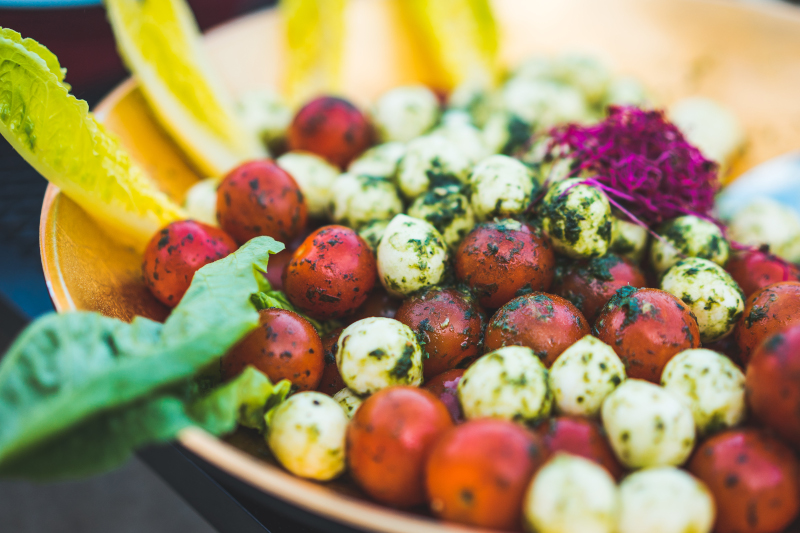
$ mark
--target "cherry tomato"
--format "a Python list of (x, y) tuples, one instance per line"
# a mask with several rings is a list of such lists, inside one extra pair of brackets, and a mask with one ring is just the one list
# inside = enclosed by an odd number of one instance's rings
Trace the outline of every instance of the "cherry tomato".
[(757, 250), (748, 250), (734, 253), (726, 264), (726, 269), (738, 284), (744, 293), (748, 297), (760, 289), (775, 283), (785, 281), (800, 281), (800, 271), (796, 266), (781, 259), (765, 251)]
[(335, 358), (338, 347), (338, 340), (344, 328), (337, 328), (326, 335), (321, 339), (324, 357), (324, 367), (319, 385), (317, 391), (332, 396), (341, 390), (346, 387), (338, 368)]
[(540, 437), (509, 421), (485, 418), (466, 422), (445, 433), (435, 444), (428, 458), (426, 469), (426, 482), (430, 508), (435, 516), (447, 520), (487, 528), (506, 530), (516, 530), (520, 528), (523, 497), (531, 478), (547, 459), (547, 453)]
[(534, 291), (546, 291), (551, 285), (554, 273), (555, 257), (549, 242), (536, 228), (510, 220), (480, 224), (463, 239), (455, 255), (455, 272), (457, 279), (472, 287), (482, 307), (495, 309), (503, 305), (516, 296)]
[(504, 346), (525, 346), (531, 348), (548, 368), (563, 351), (589, 333), (590, 329), (586, 320), (577, 308), (570, 302), (558, 296), (542, 293), (534, 293), (515, 298), (499, 309), (490, 320), (485, 333), (485, 352), (490, 352)]
[(390, 295), (379, 283), (365, 301), (348, 320), (354, 322), (366, 318), (375, 317), (394, 318), (403, 301)]
[(423, 368), (426, 379), (461, 365), (466, 364), (479, 355), (481, 347), (485, 321), (480, 310), (471, 299), (455, 289), (432, 289), (406, 299), (395, 315), (395, 319), (411, 328), (415, 333), (424, 351)]
[(341, 226), (325, 226), (310, 234), (294, 253), (283, 278), (284, 290), (288, 299), (299, 309), (315, 318), (324, 320), (344, 316), (356, 310), (367, 298), (377, 279), (377, 269), (375, 259), (368, 245), (354, 230)]
[(313, 326), (306, 320), (294, 312), (275, 308), (260, 310), (260, 325), (222, 358), (221, 365), (222, 374), (226, 379), (238, 376), (248, 364), (265, 373), (273, 383), (287, 378), (299, 391), (314, 391), (320, 382), (324, 365), (324, 358), (322, 344)]
[(586, 418), (566, 416), (562, 416), (553, 418), (539, 426), (536, 431), (541, 435), (548, 450), (551, 454), (560, 451), (583, 457), (599, 464), (605, 468), (615, 479), (620, 480), (623, 474), (623, 468), (615, 457), (608, 441), (600, 425), (596, 422)]
[(452, 369), (435, 376), (427, 381), (422, 388), (429, 391), (442, 401), (447, 408), (454, 422), (459, 422), (463, 421), (463, 414), (458, 400), (457, 387), (466, 369)]
[(233, 239), (220, 229), (191, 220), (173, 222), (155, 234), (149, 242), (145, 250), (142, 268), (145, 283), (156, 298), (169, 307), (175, 307), (189, 287), (196, 271), (208, 264), (225, 257), (236, 250), (237, 246)]
[(759, 420), (772, 429), (797, 449), (800, 449), (800, 325), (771, 335), (754, 350), (746, 372), (746, 390), (748, 402), (752, 412)]
[(372, 128), (364, 115), (351, 103), (338, 97), (324, 96), (312, 100), (299, 110), (288, 129), (288, 143), (291, 150), (301, 150), (315, 153), (343, 169), (357, 156), (369, 147), (372, 141)]
[(641, 289), (627, 286), (618, 290), (601, 312), (594, 326), (594, 335), (613, 348), (625, 364), (628, 376), (659, 383), (664, 366), (675, 355), (683, 350), (700, 346), (699, 330), (697, 320), (686, 305), (672, 294), (656, 289)]
[(641, 269), (628, 259), (612, 254), (607, 254), (601, 257), (592, 258), (584, 262), (576, 262), (569, 265), (553, 286), (552, 292), (563, 297), (573, 303), (584, 315), (590, 323), (594, 323), (602, 308), (619, 288), (628, 285), (639, 288), (646, 286), (646, 279)]
[(784, 329), (800, 324), (800, 282), (781, 282), (766, 287), (754, 293), (747, 299), (743, 314), (734, 331), (734, 337), (740, 349), (745, 367), (749, 362), (750, 356), (753, 350), (770, 335)]
[(352, 477), (365, 492), (378, 501), (397, 507), (408, 507), (425, 502), (424, 467), (431, 447), (438, 437), (453, 425), (450, 415), (446, 407), (430, 392), (413, 387), (399, 386), (381, 390), (365, 400), (356, 412), (347, 430), (347, 458)]
[(285, 243), (289, 242), (301, 233), (307, 222), (307, 207), (302, 194), (295, 180), (271, 160), (265, 159), (244, 163), (230, 172), (223, 180), (218, 189), (217, 200), (217, 214), (220, 226), (241, 244), (257, 236), (266, 235)]
[(790, 449), (781, 442), (761, 431), (753, 429), (738, 429), (721, 433), (710, 438), (698, 447), (688, 465), (688, 470), (707, 485), (713, 495), (717, 509), (716, 533), (779, 533), (797, 516), (800, 506), (800, 465)]

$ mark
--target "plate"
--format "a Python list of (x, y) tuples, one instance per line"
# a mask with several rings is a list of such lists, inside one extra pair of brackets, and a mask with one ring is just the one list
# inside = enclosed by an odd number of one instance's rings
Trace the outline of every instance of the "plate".
[[(568, 51), (589, 52), (606, 61), (615, 72), (637, 76), (664, 105), (687, 95), (710, 96), (734, 110), (742, 121), (749, 137), (748, 149), (732, 170), (733, 176), (773, 157), (800, 147), (800, 101), (795, 94), (800, 81), (800, 11), (788, 6), (707, 0), (495, 0), (495, 10), (502, 36), (500, 55), (505, 64), (513, 65), (532, 53), (551, 54)], [(86, 213), (50, 185), (43, 203), (40, 236), (44, 273), (56, 310), (91, 310), (126, 320), (137, 314), (163, 320), (168, 310), (152, 297), (142, 282), (139, 255), (113, 243)], [(432, 520), (420, 512), (397, 511), (366, 501), (347, 479), (323, 485), (295, 478), (275, 465), (261, 439), (243, 430), (222, 441), (194, 428), (181, 433), (180, 444), (219, 471), (306, 515), (310, 522), (321, 519), (344, 526), (387, 533), (453, 533), (469, 529)], [(342, 93), (364, 106), (388, 87), (427, 79), (408, 37), (391, 22), (396, 15), (387, 0), (351, 0), (346, 16), (347, 28)], [(221, 26), (208, 34), (204, 44), (219, 75), (234, 94), (260, 87), (279, 87), (284, 66), (280, 19), (274, 11), (264, 11)], [(99, 118), (120, 137), (134, 158), (179, 202), (198, 177), (151, 115), (134, 81), (128, 80), (111, 93), (95, 110)]]

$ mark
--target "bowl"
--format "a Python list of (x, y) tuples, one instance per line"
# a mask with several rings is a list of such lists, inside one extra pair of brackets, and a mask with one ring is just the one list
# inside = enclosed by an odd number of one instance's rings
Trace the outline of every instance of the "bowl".
[[(510, 66), (532, 53), (549, 54), (567, 51), (588, 51), (608, 63), (614, 71), (639, 77), (664, 104), (689, 95), (708, 95), (734, 110), (742, 121), (749, 137), (748, 149), (733, 170), (734, 175), (772, 157), (800, 147), (800, 100), (795, 96), (800, 83), (800, 11), (787, 6), (708, 0), (573, 0), (495, 0), (495, 10), (502, 36), (500, 56)], [(457, 525), (438, 522), (425, 515), (424, 510), (398, 511), (370, 502), (346, 479), (322, 485), (297, 478), (277, 467), (260, 437), (242, 430), (222, 440), (194, 428), (180, 434), (180, 444), (216, 471), (229, 476), (260, 500), (284, 511), (292, 509), (305, 523), (326, 523), (331, 530), (358, 529), (391, 533), (450, 533), (469, 530)], [(162, 320), (169, 311), (152, 297), (141, 279), (139, 255), (112, 242), (84, 211), (50, 185), (43, 203), (40, 234), (44, 273), (56, 310), (91, 310), (129, 321), (135, 314)], [(406, 36), (392, 22), (395, 15), (388, 0), (351, 0), (346, 16), (347, 28), (342, 93), (363, 105), (391, 86), (428, 79)], [(128, 80), (111, 93), (96, 109), (97, 116), (119, 137), (135, 159), (178, 201), (199, 177), (152, 116), (134, 80)], [(265, 11), (231, 22), (210, 32), (205, 39), (210, 59), (225, 84), (236, 94), (256, 87), (279, 87), (285, 59), (279, 17), (275, 11)]]

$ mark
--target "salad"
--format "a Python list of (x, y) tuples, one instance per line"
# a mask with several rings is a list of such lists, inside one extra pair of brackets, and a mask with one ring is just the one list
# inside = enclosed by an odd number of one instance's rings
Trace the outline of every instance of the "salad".
[[(693, 97), (662, 111), (635, 80), (618, 76), (589, 56), (533, 57), (500, 76), (486, 44), (473, 48), (482, 73), (466, 75), (463, 63), (439, 40), (443, 71), (458, 83), (444, 93), (419, 84), (392, 88), (364, 110), (334, 93), (305, 97), (294, 107), (273, 91), (250, 92), (234, 103), (209, 75), (179, 1), (109, 0), (108, 7), (121, 50), (157, 115), (206, 179), (197, 182), (180, 206), (157, 188), (79, 101), (70, 96), (57, 60), (45, 47), (0, 28), (0, 50), (15, 97), (32, 103), (27, 113), (1, 113), (0, 131), (39, 171), (101, 220), (115, 237), (142, 251), (142, 282), (171, 313), (163, 324), (139, 318), (128, 324), (87, 312), (44, 317), (21, 336), (0, 366), (0, 474), (46, 479), (84, 475), (119, 465), (137, 446), (171, 439), (189, 425), (224, 435), (238, 426), (261, 434), (275, 459), (293, 475), (322, 482), (346, 475), (368, 498), (394, 508), (423, 510), (442, 520), (498, 530), (547, 532), (780, 532), (800, 514), (800, 423), (798, 419), (800, 348), (800, 218), (760, 199), (726, 222), (714, 210), (721, 175), (745, 143), (735, 116), (715, 102)], [(424, 1), (407, 3), (413, 18), (435, 36)], [(308, 91), (315, 64), (290, 79)], [(493, 32), (472, 12), (473, 31), (487, 39)], [(287, 2), (290, 18), (315, 2)], [(156, 44), (166, 34), (177, 44), (165, 51)], [(31, 97), (45, 88), (45, 102)]]

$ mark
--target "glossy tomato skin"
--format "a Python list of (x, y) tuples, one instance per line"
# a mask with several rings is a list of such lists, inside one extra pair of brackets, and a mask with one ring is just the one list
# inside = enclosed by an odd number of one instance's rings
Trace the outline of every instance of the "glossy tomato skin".
[(785, 261), (774, 255), (760, 250), (746, 250), (734, 253), (725, 265), (726, 269), (737, 283), (747, 297), (767, 286), (784, 281), (800, 281), (800, 270), (794, 265)]
[(453, 369), (444, 372), (426, 381), (422, 388), (430, 392), (440, 400), (447, 408), (454, 422), (458, 423), (464, 420), (463, 413), (459, 403), (457, 390), (458, 384), (463, 376), (465, 369)]
[(338, 347), (338, 340), (344, 328), (338, 328), (325, 335), (321, 340), (324, 357), (324, 367), (317, 391), (332, 396), (341, 390), (346, 387), (338, 368), (335, 358)]
[(796, 326), (771, 335), (754, 350), (746, 372), (746, 395), (750, 409), (757, 419), (773, 430), (796, 449), (800, 449), (800, 326)]
[(594, 323), (602, 308), (615, 293), (619, 289), (627, 285), (639, 288), (645, 287), (647, 283), (643, 271), (631, 261), (625, 258), (610, 253), (600, 257), (592, 258), (587, 261), (575, 262), (568, 266), (553, 286), (552, 292), (572, 302), (584, 315), (590, 323)]
[(790, 449), (780, 441), (759, 430), (750, 428), (731, 430), (713, 436), (698, 447), (688, 465), (688, 470), (707, 485), (713, 495), (717, 509), (716, 533), (779, 533), (796, 517), (800, 508), (800, 465)]
[(672, 357), (683, 350), (700, 347), (699, 328), (695, 317), (684, 303), (669, 293), (656, 289), (638, 289), (631, 287), (622, 287), (602, 310), (594, 326), (594, 335), (613, 348), (625, 364), (628, 376), (659, 384), (663, 368)]
[(781, 282), (766, 287), (754, 293), (746, 300), (744, 312), (734, 331), (734, 338), (741, 351), (742, 360), (746, 366), (749, 362), (752, 351), (769, 336), (781, 330), (800, 324), (800, 282)]
[(294, 253), (283, 275), (283, 286), (287, 297), (296, 307), (312, 317), (323, 320), (342, 317), (356, 310), (367, 298), (377, 279), (377, 269), (375, 259), (368, 245), (354, 230), (341, 226), (332, 225), (322, 227), (309, 235)]
[(485, 332), (484, 351), (488, 353), (504, 346), (524, 346), (532, 349), (548, 368), (563, 351), (589, 333), (590, 329), (586, 320), (580, 312), (572, 303), (558, 296), (544, 293), (532, 293), (515, 298), (496, 311), (490, 320)]
[(320, 382), (324, 365), (323, 347), (319, 337), (311, 324), (306, 320), (294, 312), (275, 308), (260, 310), (260, 323), (258, 328), (253, 331), (222, 358), (221, 369), (224, 378), (229, 379), (239, 375), (249, 364), (267, 375), (274, 384), (285, 378), (289, 380), (298, 391), (314, 391)]
[(520, 528), (523, 498), (529, 482), (536, 471), (547, 460), (547, 453), (540, 437), (509, 421), (485, 418), (466, 422), (445, 433), (434, 446), (428, 458), (426, 469), (426, 481), (429, 504), (433, 514), (442, 519), (480, 527), (503, 530), (516, 530)]
[(288, 129), (288, 143), (291, 150), (301, 150), (314, 153), (343, 169), (357, 156), (371, 145), (373, 136), (372, 129), (364, 114), (348, 101), (337, 97), (325, 96), (312, 100), (299, 110)]
[(480, 354), (485, 318), (481, 310), (469, 297), (454, 289), (432, 289), (406, 299), (397, 312), (394, 318), (412, 329), (415, 333), (424, 351), (423, 362), (424, 379), (428, 379), (445, 371), (467, 364)]
[(553, 454), (559, 451), (586, 458), (597, 463), (605, 468), (615, 479), (620, 480), (624, 472), (623, 468), (616, 458), (601, 427), (596, 421), (580, 417), (561, 416), (552, 418), (539, 426), (535, 431), (542, 437), (549, 453)]
[(362, 305), (348, 318), (348, 322), (354, 322), (361, 319), (375, 317), (394, 318), (403, 301), (390, 295), (379, 283), (370, 294)]
[(304, 230), (307, 220), (307, 207), (303, 196), (295, 180), (286, 172), (269, 159), (262, 159), (244, 163), (230, 172), (223, 180), (218, 188), (217, 201), (217, 216), (221, 227), (241, 244), (257, 236), (269, 236), (284, 243), (289, 243)]
[(453, 424), (447, 408), (432, 393), (415, 387), (397, 386), (381, 390), (365, 400), (356, 412), (347, 430), (347, 458), (351, 475), (362, 489), (373, 498), (383, 503), (397, 507), (408, 507), (425, 502), (424, 469), (426, 460), (433, 444), (442, 433), (451, 428)]
[(527, 292), (548, 290), (553, 280), (555, 263), (554, 251), (546, 237), (537, 229), (529, 225), (510, 220), (481, 223), (463, 239), (455, 255), (455, 273), (458, 280), (465, 283), (473, 289), (479, 301), (480, 305), (488, 309), (497, 309), (516, 296)]
[(179, 302), (190, 285), (196, 271), (208, 264), (225, 257), (236, 250), (237, 246), (233, 239), (222, 230), (196, 221), (186, 220), (171, 223), (154, 235), (145, 249), (142, 270), (146, 285), (157, 299), (169, 307), (175, 307)]

